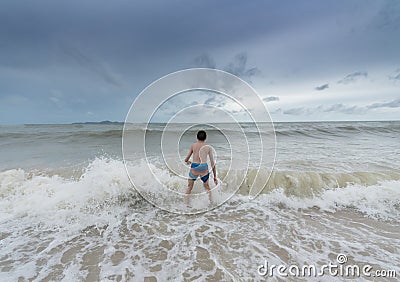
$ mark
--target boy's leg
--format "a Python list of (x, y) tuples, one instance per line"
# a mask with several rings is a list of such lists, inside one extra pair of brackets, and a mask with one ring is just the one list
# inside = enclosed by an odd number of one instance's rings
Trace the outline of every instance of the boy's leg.
[(212, 202), (211, 195), (211, 190), (209, 185), (209, 181), (207, 179), (207, 181), (203, 183), (204, 188), (207, 190), (208, 195), (210, 203)]
[(193, 190), (194, 182), (196, 180), (188, 178), (188, 186), (185, 197), (185, 204), (188, 204), (189, 202), (189, 196), (191, 192), (192, 188)]

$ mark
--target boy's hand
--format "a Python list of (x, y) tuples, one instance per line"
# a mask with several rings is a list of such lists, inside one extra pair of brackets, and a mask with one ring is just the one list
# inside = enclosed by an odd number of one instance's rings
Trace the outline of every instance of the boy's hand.
[(218, 180), (217, 177), (214, 177), (214, 182), (216, 186), (218, 184)]
[(186, 160), (186, 164), (191, 165), (191, 161), (188, 160), (187, 162)]

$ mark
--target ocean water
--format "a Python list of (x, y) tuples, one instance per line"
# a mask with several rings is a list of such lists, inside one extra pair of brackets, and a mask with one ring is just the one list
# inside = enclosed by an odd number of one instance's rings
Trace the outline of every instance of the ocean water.
[[(309, 123), (276, 123), (276, 162), (270, 178), (257, 198), (250, 200), (248, 196), (248, 183), (258, 170), (250, 164), (245, 182), (237, 182), (238, 192), (224, 204), (207, 212), (194, 215), (176, 214), (161, 210), (144, 200), (132, 186), (127, 175), (121, 152), (122, 124), (28, 125), (0, 126), (0, 281), (267, 281), (309, 281), (310, 277), (265, 277), (258, 273), (259, 267), (267, 261), (271, 265), (321, 265), (337, 262), (337, 255), (346, 254), (348, 264), (361, 266), (368, 264), (375, 270), (395, 270), (400, 276), (400, 121), (387, 122), (331, 122)], [(145, 132), (148, 139), (147, 153), (157, 175), (178, 190), (184, 191), (187, 184), (161, 165), (159, 140), (164, 126), (156, 123)], [(209, 142), (216, 151), (219, 178), (223, 180), (229, 168), (224, 166), (229, 152), (226, 138), (217, 129), (207, 128)], [(132, 159), (128, 167), (145, 182), (148, 176), (143, 173), (147, 164), (144, 160)], [(183, 136), (177, 150), (184, 157), (197, 129), (193, 128)], [(342, 276), (312, 277), (316, 281), (339, 281), (349, 279)], [(256, 139), (252, 126), (242, 125), (250, 143)], [(351, 277), (361, 281), (374, 281), (376, 277)], [(138, 126), (131, 134), (143, 134), (144, 128)], [(379, 281), (395, 281), (394, 278), (379, 278)], [(228, 130), (230, 125), (220, 125)], [(249, 152), (257, 156), (261, 152)]]

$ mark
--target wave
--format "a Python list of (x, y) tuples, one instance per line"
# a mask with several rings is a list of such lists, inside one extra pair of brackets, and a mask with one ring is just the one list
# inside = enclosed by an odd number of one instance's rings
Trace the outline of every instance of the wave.
[[(106, 158), (96, 158), (77, 175), (75, 170), (61, 169), (41, 171), (25, 171), (21, 169), (12, 169), (0, 173), (0, 221), (11, 220), (16, 217), (32, 216), (39, 218), (43, 215), (52, 215), (51, 219), (56, 225), (90, 221), (93, 216), (105, 221), (110, 215), (109, 211), (114, 211), (126, 205), (135, 208), (147, 204), (132, 186), (128, 179), (124, 165), (121, 160)], [(277, 171), (273, 172), (269, 181), (262, 191), (261, 195), (255, 200), (276, 205), (283, 203), (288, 208), (298, 208), (317, 207), (330, 210), (350, 207), (365, 212), (368, 207), (374, 206), (373, 214), (378, 214), (385, 218), (395, 218), (399, 216), (400, 206), (400, 192), (398, 188), (400, 177), (400, 171), (375, 172), (329, 173), (289, 171)], [(250, 170), (245, 182), (241, 185), (237, 197), (247, 197), (249, 186), (257, 170)], [(168, 183), (176, 189), (186, 190), (186, 183), (181, 177), (168, 176)], [(133, 169), (139, 175), (142, 168), (140, 164)], [(224, 173), (221, 169), (220, 178), (223, 179)], [(162, 177), (166, 178), (164, 170)]]
[[(357, 134), (388, 135), (396, 135), (400, 133), (400, 122), (394, 121), (392, 122), (343, 122), (339, 123), (331, 122), (299, 123), (275, 123), (275, 134), (279, 137), (295, 137), (299, 136), (317, 138), (351, 136)], [(10, 132), (4, 131), (0, 133), (0, 138), (23, 139), (32, 138), (37, 139), (50, 138), (73, 138), (77, 137), (90, 138), (121, 138), (123, 131), (123, 125), (120, 124), (116, 125), (34, 125), (34, 131), (24, 130)], [(148, 126), (141, 124), (129, 125), (125, 128), (127, 133), (132, 134), (143, 134), (143, 132), (156, 134), (162, 133), (165, 128), (165, 124), (149, 124)], [(210, 126), (201, 127), (195, 126), (188, 130), (189, 133), (194, 133), (201, 128), (205, 128), (210, 134), (222, 132), (220, 131), (241, 133), (241, 129), (235, 127), (229, 124), (215, 124), (220, 130)], [(253, 134), (258, 132), (254, 124), (250, 123), (239, 123), (247, 134)], [(168, 132), (180, 132), (188, 125), (173, 124), (168, 127)]]
[(363, 133), (366, 134), (378, 135), (383, 134), (396, 134), (400, 133), (400, 122), (396, 121), (391, 122), (362, 122), (340, 123), (336, 123), (332, 122), (328, 123), (320, 122), (322, 123), (302, 123), (276, 124), (275, 131), (278, 136), (304, 136), (309, 137), (344, 136), (354, 135)]
[(397, 221), (400, 216), (400, 198), (399, 181), (383, 181), (369, 186), (365, 186), (357, 184), (352, 184), (344, 188), (326, 190), (313, 197), (305, 197), (301, 199), (287, 194), (284, 189), (276, 189), (267, 194), (262, 194), (255, 200), (268, 204), (268, 206), (283, 208), (289, 208), (295, 210), (300, 210), (317, 209), (321, 211), (332, 213), (348, 209), (359, 212), (368, 217), (390, 221)]
[[(313, 137), (321, 135), (339, 136), (351, 134), (366, 133), (372, 134), (393, 133), (400, 133), (400, 122), (396, 121), (390, 122), (359, 122), (339, 123), (331, 122), (297, 123), (275, 123), (275, 133), (279, 136), (304, 136)], [(235, 128), (230, 124), (217, 124), (214, 125), (221, 129), (219, 130), (215, 128), (206, 126), (206, 130), (211, 133), (214, 132), (220, 132), (221, 130), (231, 132), (241, 132), (241, 129)], [(165, 125), (159, 124), (157, 126), (151, 125), (148, 127), (139, 127), (135, 126), (127, 127), (131, 132), (139, 131), (162, 132)], [(258, 133), (257, 128), (255, 124), (251, 123), (240, 123), (241, 126), (246, 133)], [(180, 132), (183, 126), (179, 126), (179, 124), (175, 124), (167, 130), (174, 132)], [(195, 132), (201, 128), (197, 126), (189, 130), (189, 132)]]
[[(275, 189), (282, 189), (286, 195), (300, 197), (309, 197), (329, 189), (345, 188), (353, 185), (368, 186), (375, 185), (383, 181), (400, 181), (400, 170), (386, 170), (388, 171), (370, 172), (365, 171), (333, 173), (329, 172), (297, 171), (273, 171), (268, 182), (263, 189), (261, 193), (266, 194)], [(240, 188), (239, 193), (248, 194), (250, 185), (254, 179), (256, 173), (269, 173), (265, 171), (257, 172), (259, 170), (251, 169), (248, 174), (247, 180)]]
[(0, 173), (0, 221), (6, 221), (28, 216), (34, 219), (46, 218), (46, 222), (41, 223), (56, 226), (61, 226), (65, 225), (72, 226), (76, 225), (78, 229), (94, 222), (107, 223), (113, 220), (113, 214), (121, 205), (136, 206), (145, 202), (132, 187), (127, 177), (123, 163), (119, 160), (99, 158), (93, 161), (78, 175), (73, 176), (73, 170), (70, 171), (71, 175), (67, 175), (66, 169), (51, 171), (25, 171), (21, 169), (8, 170)]

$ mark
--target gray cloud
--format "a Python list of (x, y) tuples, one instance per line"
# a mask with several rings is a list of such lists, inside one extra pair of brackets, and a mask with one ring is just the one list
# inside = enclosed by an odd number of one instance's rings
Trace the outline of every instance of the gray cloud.
[(360, 115), (367, 114), (368, 110), (380, 108), (400, 108), (400, 99), (396, 99), (390, 102), (380, 103), (374, 103), (366, 106), (346, 105), (342, 103), (339, 103), (328, 106), (322, 105), (315, 107), (308, 108), (304, 107), (292, 108), (287, 110), (281, 111), (283, 114), (290, 115), (294, 115), (298, 116), (322, 113), (341, 113), (350, 115), (355, 114)]
[(374, 103), (369, 105), (364, 106), (346, 105), (342, 103), (339, 103), (328, 106), (322, 105), (315, 107), (308, 108), (304, 107), (293, 108), (286, 110), (282, 111), (280, 108), (278, 113), (282, 113), (288, 115), (296, 115), (294, 116), (308, 115), (318, 113), (341, 113), (350, 115), (355, 114), (361, 115), (366, 114), (368, 110), (380, 108), (400, 108), (400, 99), (396, 99), (389, 102), (378, 103)]
[(213, 58), (209, 57), (211, 56), (206, 53), (204, 53), (195, 58), (194, 62), (197, 68), (198, 67), (211, 68), (215, 69), (216, 68), (216, 64)]
[(290, 115), (303, 115), (308, 113), (306, 112), (310, 111), (304, 107), (299, 107), (297, 108), (293, 108), (286, 110), (283, 111), (283, 114)]
[(347, 106), (343, 104), (339, 103), (340, 104), (335, 104), (327, 107), (322, 105), (315, 107), (310, 108), (304, 107), (293, 108), (286, 110), (283, 111), (283, 114), (290, 115), (300, 116), (305, 115), (309, 115), (319, 113), (327, 113), (331, 112), (349, 114), (363, 114), (367, 111), (364, 108), (355, 106)]
[(51, 91), (51, 95), (50, 95), (49, 99), (56, 107), (61, 108), (65, 107), (66, 104), (65, 103), (63, 99), (63, 95), (64, 96), (62, 92), (56, 90), (52, 90), (54, 91)]
[[(222, 69), (226, 71), (251, 82), (251, 78), (260, 75), (261, 71), (257, 67), (247, 68), (247, 61), (248, 57), (245, 52), (239, 53), (229, 62), (227, 66)], [(194, 59), (194, 63), (196, 67), (217, 68), (217, 65), (214, 59), (207, 53), (203, 53)]]
[(362, 78), (367, 78), (368, 76), (368, 72), (364, 71), (358, 71), (347, 75), (342, 79), (337, 82), (340, 84), (347, 84), (355, 82), (357, 79)]
[(381, 30), (391, 29), (395, 30), (399, 30), (400, 28), (400, 13), (399, 15), (400, 7), (400, 2), (396, 0), (388, 0), (390, 1), (385, 1), (384, 0), (383, 5), (376, 15), (372, 22), (373, 25), (377, 28)]
[(363, 114), (367, 111), (366, 110), (364, 107), (352, 106), (348, 106), (341, 103), (340, 103), (327, 107), (321, 106), (317, 108), (317, 112), (319, 110), (323, 112), (334, 112), (348, 114)]
[(279, 101), (279, 97), (274, 96), (271, 96), (263, 98), (263, 101), (267, 102), (268, 104), (268, 102)]
[(221, 95), (218, 95), (214, 93), (210, 94), (209, 94), (207, 99), (204, 102), (204, 104), (219, 107), (223, 107), (225, 106), (227, 102), (225, 97)]
[(389, 79), (394, 80), (400, 80), (400, 68), (396, 70), (393, 74), (389, 75)]
[(367, 106), (368, 109), (385, 108), (399, 108), (400, 106), (400, 99), (396, 99), (394, 100), (389, 102), (379, 103), (375, 103)]
[(320, 91), (324, 90), (328, 88), (329, 88), (329, 84), (328, 83), (315, 87), (315, 90)]
[(78, 49), (70, 46), (62, 45), (61, 47), (64, 53), (72, 58), (81, 66), (94, 73), (101, 78), (107, 83), (120, 87), (121, 83), (119, 79), (112, 73), (108, 69), (103, 63), (85, 54)]
[(282, 114), (283, 112), (284, 111), (280, 108), (277, 109), (269, 112), (272, 114)]
[(233, 59), (224, 69), (224, 70), (233, 74), (240, 77), (249, 79), (254, 76), (257, 76), (261, 74), (261, 71), (256, 67), (251, 68), (247, 68), (247, 54), (243, 52), (236, 55)]

